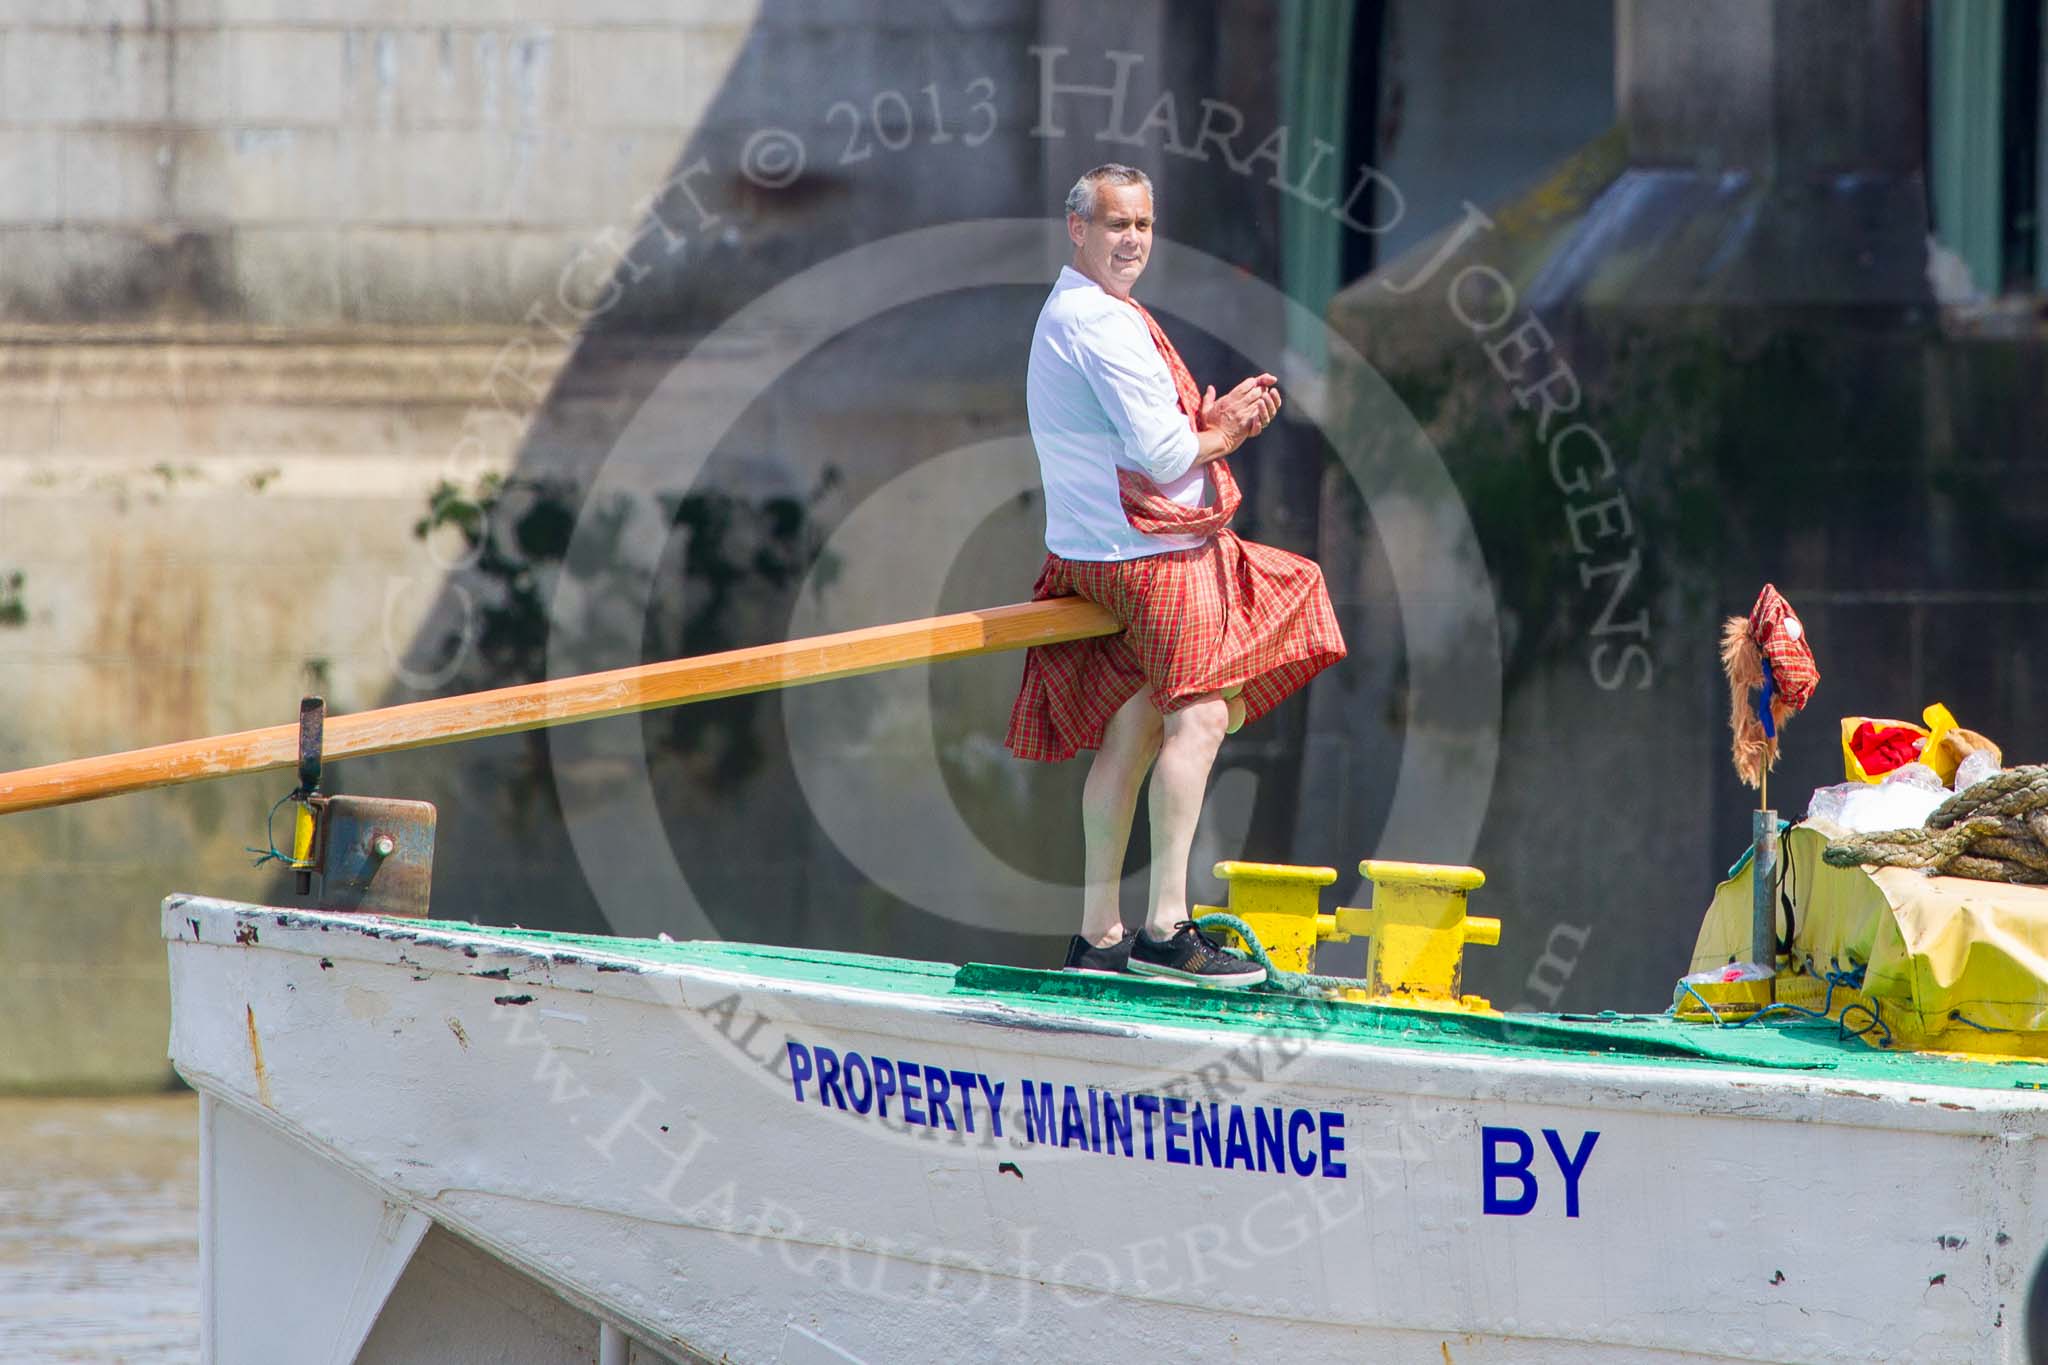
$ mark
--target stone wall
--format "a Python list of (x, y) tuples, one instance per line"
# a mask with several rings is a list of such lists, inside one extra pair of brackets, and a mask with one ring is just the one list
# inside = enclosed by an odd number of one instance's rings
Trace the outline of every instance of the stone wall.
[(676, 5), (657, 0), (540, 0), (515, 6), (465, 0), (423, 6), (396, 0), (93, 0), (70, 5), (9, 4), (0, 25), (0, 308), (9, 318), (67, 322), (168, 316), (233, 319), (297, 328), (352, 324), (518, 323), (553, 287), (562, 263), (592, 232), (626, 217), (663, 174), (737, 58), (758, 6), (745, 2)]
[[(337, 711), (375, 705), (442, 579), (441, 565), (412, 531), (439, 479), (509, 464), (511, 440), (470, 441), (458, 466), (450, 463), (505, 340), (497, 335), (368, 335), (310, 344), (212, 328), (182, 335), (15, 331), (0, 338), (0, 584), (15, 582), (0, 611), (0, 770), (289, 721), (303, 692), (323, 692)], [(168, 890), (190, 887), (259, 898), (270, 884), (244, 849), (262, 843), (265, 810), (291, 783), (283, 774), (246, 777), (0, 819), (0, 1063), (0, 1088), (118, 1088), (163, 1081), (166, 996), (155, 905)]]
[[(0, 768), (288, 721), (302, 692), (323, 691), (336, 711), (375, 705), (404, 675), (399, 663), (442, 587), (449, 546), (414, 535), (433, 490), (511, 468), (528, 420), (561, 368), (576, 319), (561, 306), (603, 282), (605, 232), (633, 223), (727, 77), (756, 16), (748, 3), (326, 3), (322, 0), (91, 0), (0, 5), (0, 707)], [(0, 1089), (107, 1089), (164, 1084), (167, 1005), (155, 906), (181, 886), (262, 898), (275, 879), (249, 867), (269, 807), (290, 783), (258, 776), (7, 818), (0, 832)]]

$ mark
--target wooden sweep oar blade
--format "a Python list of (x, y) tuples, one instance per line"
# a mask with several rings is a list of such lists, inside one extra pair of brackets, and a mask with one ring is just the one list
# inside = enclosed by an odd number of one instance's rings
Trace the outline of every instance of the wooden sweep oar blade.
[[(328, 760), (392, 752), (839, 678), (933, 661), (953, 659), (1110, 634), (1122, 629), (1106, 610), (1077, 598), (1064, 598), (963, 613), (389, 707), (330, 718), (325, 723), (324, 755)], [(288, 724), (43, 766), (0, 775), (0, 815), (212, 778), (295, 766), (299, 726)]]

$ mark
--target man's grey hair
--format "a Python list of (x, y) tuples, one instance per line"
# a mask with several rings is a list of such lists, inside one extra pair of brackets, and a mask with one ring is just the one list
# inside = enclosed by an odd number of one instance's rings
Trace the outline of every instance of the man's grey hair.
[(1142, 186), (1150, 197), (1153, 193), (1152, 182), (1142, 170), (1118, 163), (1108, 163), (1087, 171), (1076, 182), (1066, 197), (1065, 208), (1068, 213), (1092, 221), (1096, 205), (1097, 187), (1106, 184), (1116, 187)]

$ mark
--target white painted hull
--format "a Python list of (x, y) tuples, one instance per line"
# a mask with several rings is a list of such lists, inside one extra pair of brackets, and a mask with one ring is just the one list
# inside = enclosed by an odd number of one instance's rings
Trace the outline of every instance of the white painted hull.
[[(1010, 1007), (688, 967), (625, 968), (599, 951), (553, 957), (506, 945), (488, 932), (366, 937), (363, 924), (176, 897), (167, 903), (177, 1068), (209, 1097), (209, 1342), (223, 1363), (292, 1337), (321, 1348), (390, 1336), (377, 1317), (430, 1220), (542, 1284), (572, 1310), (679, 1357), (738, 1361), (1136, 1360), (1651, 1361), (2022, 1360), (2020, 1305), (2046, 1238), (2040, 1136), (2048, 1130), (2047, 1096), (2033, 1091), (1846, 1083), (1821, 1074), (1515, 1058), (1136, 1025)], [(1108, 1154), (1027, 1140), (1022, 1083), (1340, 1116), (1334, 1129), (1293, 1132), (1283, 1171)], [(1004, 1083), (1002, 1137), (983, 1094), (975, 1135), (822, 1106), (814, 1074), (800, 1103), (786, 1040)], [(325, 1235), (319, 1212), (349, 1225), (337, 1255), (358, 1271), (350, 1309), (298, 1327), (275, 1249)], [(236, 1198), (238, 1169), (328, 1171), (360, 1196)], [(1526, 1178), (1511, 1129), (1530, 1143)]]

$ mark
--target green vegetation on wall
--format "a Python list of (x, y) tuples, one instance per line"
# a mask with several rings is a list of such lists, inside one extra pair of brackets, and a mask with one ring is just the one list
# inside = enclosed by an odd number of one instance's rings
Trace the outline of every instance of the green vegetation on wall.
[[(561, 575), (569, 572), (591, 598), (625, 597), (637, 580), (623, 567), (622, 537), (634, 510), (623, 501), (604, 508), (584, 508), (581, 488), (568, 479), (508, 479), (492, 473), (467, 490), (444, 481), (432, 491), (414, 534), (423, 539), (452, 528), (467, 547), (459, 582), (472, 598), (472, 611), (440, 641), (445, 658), (469, 650), (464, 682), (487, 688), (543, 679), (557, 622), (549, 610)], [(713, 489), (657, 497), (670, 536), (648, 615), (637, 638), (627, 639), (617, 618), (594, 612), (574, 645), (574, 655), (596, 650), (645, 659), (680, 658), (724, 651), (774, 638), (793, 591), (815, 570), (829, 579), (831, 565), (819, 563), (824, 536), (816, 518), (817, 505), (840, 481), (829, 467), (813, 489), (752, 499)], [(765, 756), (757, 719), (762, 697), (751, 695), (668, 710), (649, 721), (649, 733), (701, 777), (722, 786), (742, 781), (758, 770)], [(536, 780), (546, 773), (545, 732), (532, 732), (528, 749)], [(577, 560), (568, 558), (580, 515), (587, 524)], [(774, 618), (763, 637), (762, 618)]]

